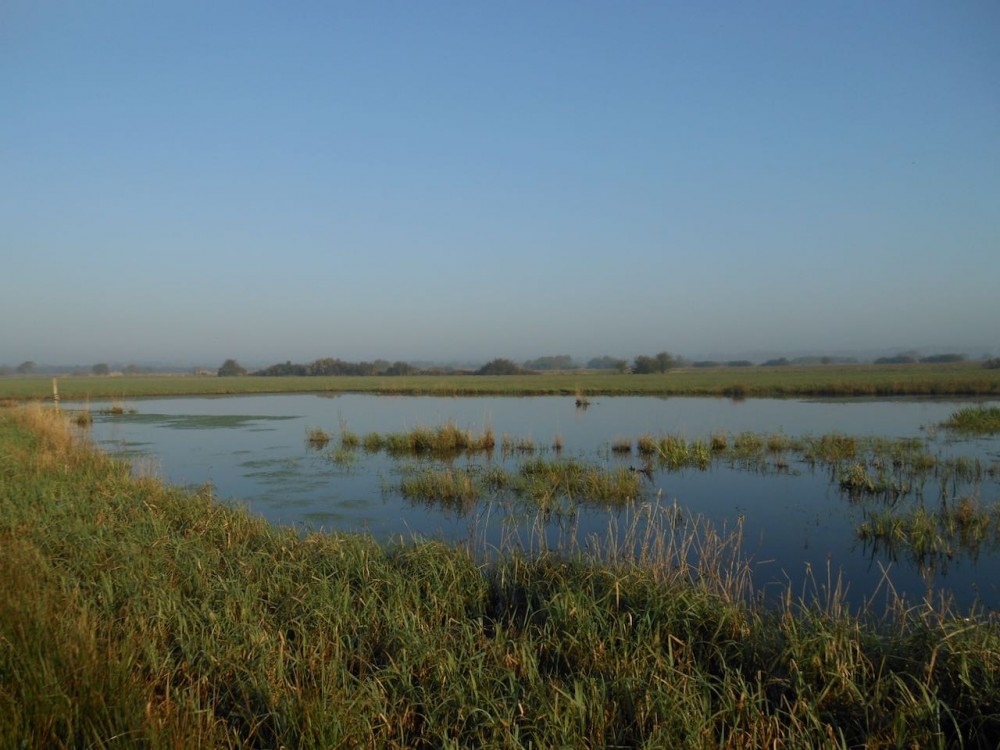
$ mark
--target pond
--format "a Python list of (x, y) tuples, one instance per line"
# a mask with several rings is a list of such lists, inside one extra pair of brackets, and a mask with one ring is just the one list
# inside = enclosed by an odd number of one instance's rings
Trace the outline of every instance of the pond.
[[(307, 530), (366, 531), (381, 539), (415, 535), (495, 545), (512, 533), (540, 536), (543, 543), (570, 535), (577, 539), (608, 534), (612, 524), (627, 525), (639, 504), (658, 504), (742, 530), (742, 549), (753, 561), (755, 582), (762, 591), (799, 593), (809, 580), (841, 575), (854, 605), (885, 594), (884, 570), (896, 591), (913, 601), (944, 592), (962, 608), (1000, 609), (1000, 437), (955, 436), (938, 425), (969, 402), (929, 400), (801, 400), (622, 397), (595, 397), (586, 409), (566, 397), (396, 397), (347, 394), (332, 396), (299, 394), (153, 399), (132, 401), (124, 414), (108, 413), (110, 404), (94, 403), (93, 441), (108, 452), (134, 459), (139, 471), (153, 471), (170, 483), (199, 486), (210, 482), (218, 499), (239, 503), (274, 523)], [(485, 493), (469, 504), (408, 499), (400, 489), (405, 478), (444, 468), (474, 476), (496, 469), (516, 478), (529, 462), (574, 463), (608, 473), (621, 469), (643, 477), (634, 503), (599, 502), (581, 496), (562, 498), (554, 512), (539, 513), (538, 504), (505, 488)], [(385, 435), (451, 424), (477, 433), (489, 429), (496, 435), (496, 450), (427, 458), (341, 446), (341, 433)], [(702, 450), (702, 461), (668, 459), (667, 435), (692, 456)], [(331, 442), (318, 448), (306, 439), (310, 429), (327, 431)], [(924, 548), (908, 540), (909, 528), (924, 530)], [(851, 444), (846, 455), (826, 455), (832, 444)], [(736, 449), (749, 432), (759, 440), (750, 450)], [(655, 446), (647, 452), (638, 450), (641, 435)]]

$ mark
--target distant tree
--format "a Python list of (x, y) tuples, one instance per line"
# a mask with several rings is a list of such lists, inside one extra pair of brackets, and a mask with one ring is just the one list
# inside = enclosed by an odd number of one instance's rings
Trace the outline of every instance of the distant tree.
[(692, 363), (692, 367), (701, 369), (702, 368), (713, 368), (721, 366), (718, 361), (708, 360), (703, 360), (701, 361), (695, 361)]
[(990, 358), (985, 360), (984, 365), (985, 369), (1000, 369), (1000, 357), (996, 358)]
[(945, 354), (941, 354), (924, 357), (919, 360), (922, 363), (952, 363), (965, 361), (966, 357), (964, 355), (955, 353), (949, 353)]
[(219, 377), (223, 377), (242, 376), (247, 374), (247, 370), (243, 367), (234, 359), (227, 359), (219, 369), (218, 374)]
[(294, 364), (289, 360), (281, 364), (276, 364), (261, 370), (255, 371), (253, 374), (257, 376), (283, 376), (302, 375), (311, 374), (306, 372), (306, 365)]
[(677, 361), (672, 355), (667, 352), (661, 352), (654, 356), (639, 355), (634, 358), (632, 371), (637, 374), (641, 374), (664, 373), (678, 365)]
[(524, 362), (523, 366), (528, 369), (541, 370), (559, 370), (576, 369), (578, 366), (569, 355), (553, 355), (549, 356), (545, 356)]
[(417, 368), (407, 362), (401, 361), (395, 362), (385, 370), (385, 374), (391, 376), (399, 376), (410, 375), (417, 372)]
[(491, 361), (476, 371), (475, 375), (515, 375), (528, 374), (528, 371), (519, 366), (511, 360), (502, 358), (498, 358)]
[(15, 373), (23, 375), (31, 374), (34, 370), (36, 366), (35, 362), (29, 360), (22, 363), (15, 368)]
[(749, 367), (754, 366), (752, 362), (748, 360), (731, 360), (725, 363), (727, 367)]
[(681, 360), (675, 357), (669, 353), (664, 351), (657, 354), (655, 357), (657, 364), (657, 368), (659, 372), (665, 372), (678, 366), (681, 364)]
[(94, 365), (91, 369), (92, 374), (101, 376), (105, 376), (110, 374), (110, 366), (106, 363), (99, 363)]
[(766, 361), (761, 364), (761, 366), (766, 367), (774, 367), (787, 366), (791, 364), (788, 359), (784, 357), (772, 359)]
[(877, 358), (873, 363), (879, 365), (892, 364), (911, 364), (916, 362), (917, 360), (914, 356), (907, 354), (899, 354), (894, 356)]
[(628, 361), (624, 359), (614, 358), (606, 355), (601, 357), (596, 357), (589, 360), (586, 366), (589, 369), (614, 369), (624, 373), (628, 368)]

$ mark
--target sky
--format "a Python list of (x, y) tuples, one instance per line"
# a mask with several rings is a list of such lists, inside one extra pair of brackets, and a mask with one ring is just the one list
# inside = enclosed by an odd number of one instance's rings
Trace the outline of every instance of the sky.
[(321, 358), (449, 361), (551, 355), (632, 357), (644, 353), (834, 352), (943, 346), (976, 354), (1000, 349), (1000, 3), (920, 1), (770, 2), (436, 2), (91, 1), (5, 0), (0, 5), (0, 363), (190, 362), (194, 363), (308, 361)]

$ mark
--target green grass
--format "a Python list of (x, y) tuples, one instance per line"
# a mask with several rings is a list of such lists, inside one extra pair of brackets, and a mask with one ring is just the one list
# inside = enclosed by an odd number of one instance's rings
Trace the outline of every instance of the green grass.
[(389, 433), (381, 436), (376, 433), (369, 434), (365, 439), (366, 449), (373, 453), (382, 448), (389, 454), (396, 457), (406, 456), (444, 458), (451, 458), (462, 454), (471, 455), (493, 452), (496, 442), (493, 430), (489, 427), (477, 433), (469, 429), (460, 429), (453, 421), (436, 427), (419, 427), (406, 432)]
[[(763, 397), (826, 396), (973, 395), (984, 396), (1000, 394), (1000, 370), (985, 369), (977, 362), (948, 364), (811, 366), (766, 368), (689, 368), (651, 376), (592, 371), (557, 372), (534, 375), (506, 376), (479, 376), (471, 375), (376, 377), (277, 377), (139, 376), (117, 377), (71, 376), (59, 377), (59, 391), (63, 399), (110, 398), (123, 399), (147, 396), (210, 394), (313, 392), (349, 392), (391, 394), (463, 395), (564, 395), (575, 401), (579, 392), (593, 395), (674, 395)], [(51, 377), (0, 377), (0, 398), (46, 399), (52, 396)]]
[(942, 426), (955, 431), (970, 433), (989, 434), (1000, 432), (1000, 407), (972, 407), (962, 409), (953, 414)]
[(996, 543), (1000, 537), (1000, 502), (983, 508), (975, 498), (963, 497), (950, 502), (944, 502), (936, 512), (930, 512), (922, 505), (902, 511), (892, 509), (878, 508), (866, 511), (864, 519), (857, 529), (858, 538), (885, 547), (894, 555), (904, 552), (923, 570), (933, 569), (961, 553), (975, 557), (984, 545)]
[(318, 449), (325, 447), (330, 442), (331, 438), (330, 434), (320, 428), (311, 428), (307, 430), (307, 435), (306, 439), (309, 446)]
[(976, 614), (897, 606), (871, 615), (847, 612), (835, 586), (824, 596), (789, 597), (772, 609), (750, 594), (737, 540), (694, 520), (679, 522), (677, 509), (637, 509), (638, 521), (619, 542), (554, 552), (494, 550), (487, 561), (470, 550), (425, 540), (383, 546), (362, 535), (300, 535), (216, 502), (208, 491), (186, 492), (133, 474), (132, 467), (81, 445), (59, 416), (36, 408), (0, 411), (0, 747), (105, 748), (443, 748), (656, 747), (717, 748), (996, 747), (1000, 738), (1000, 626)]

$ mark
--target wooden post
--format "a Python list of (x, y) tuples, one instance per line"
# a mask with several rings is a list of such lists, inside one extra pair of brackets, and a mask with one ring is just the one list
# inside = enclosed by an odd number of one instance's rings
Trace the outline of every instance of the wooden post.
[(53, 395), (53, 399), (54, 405), (56, 410), (59, 410), (60, 404), (60, 399), (58, 391), (57, 382), (57, 378), (53, 378), (52, 381)]

